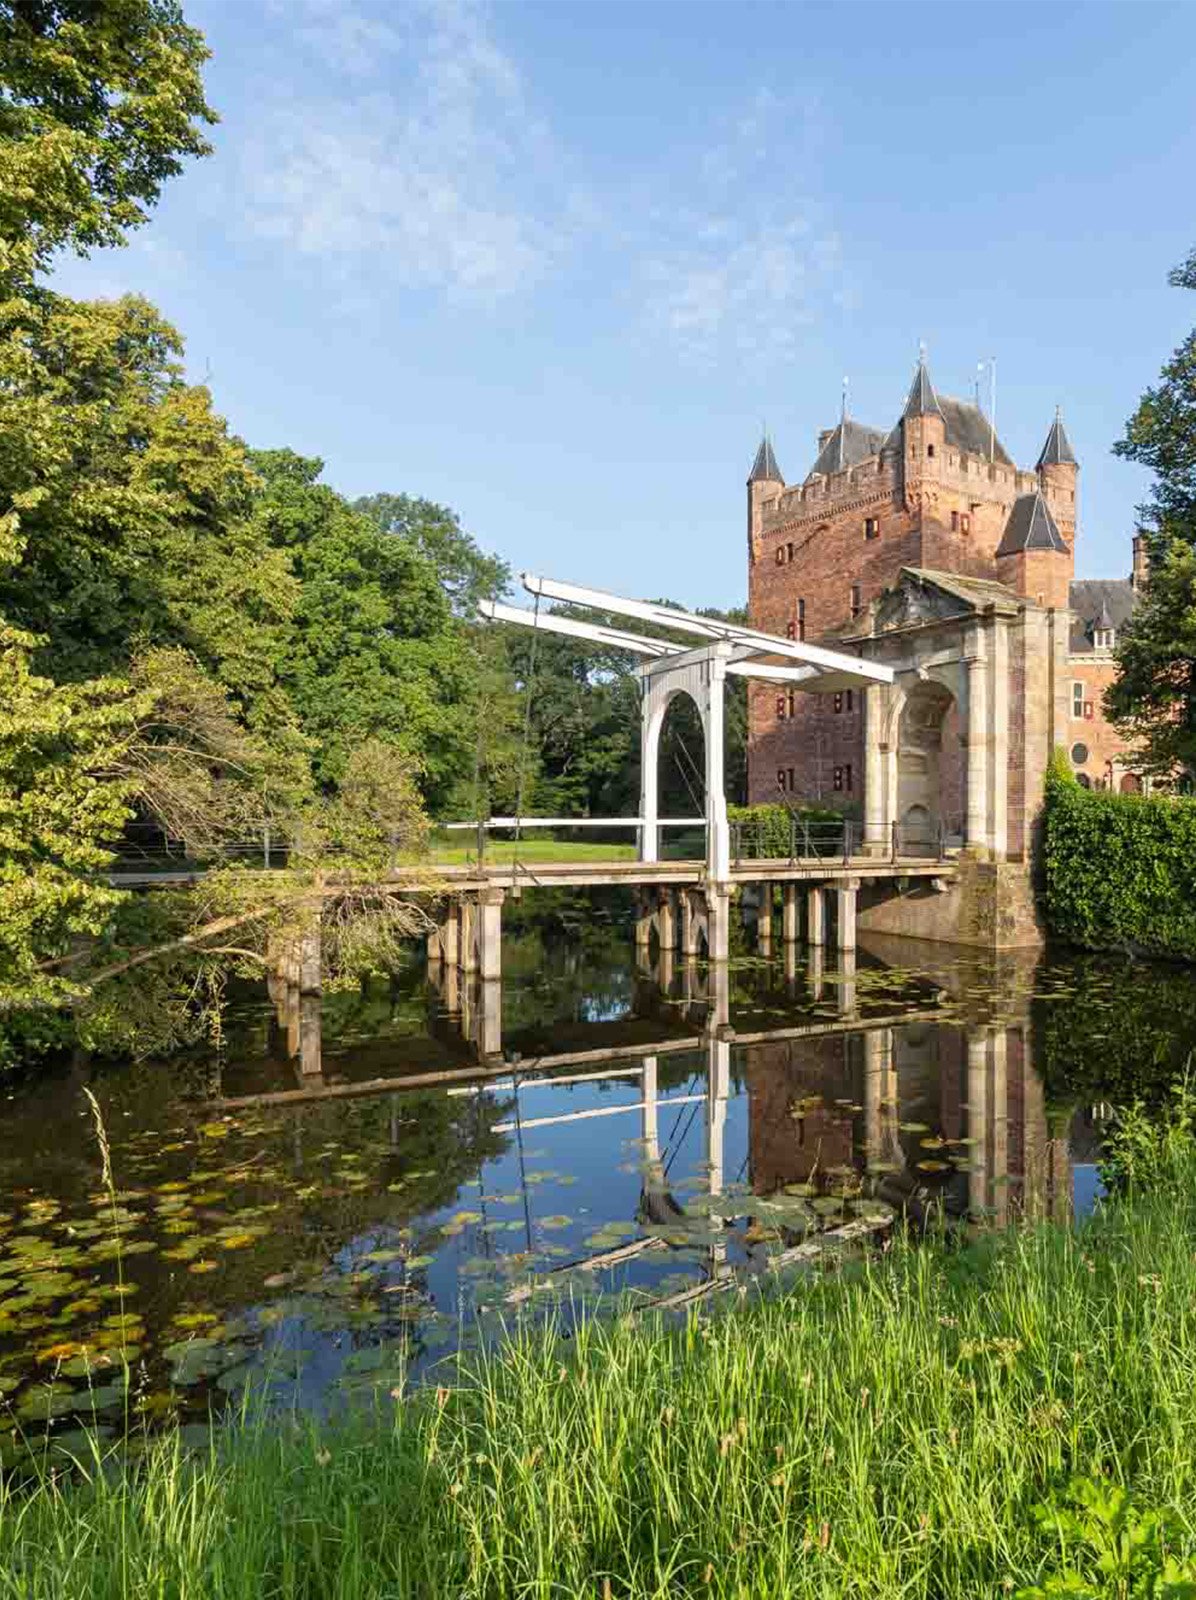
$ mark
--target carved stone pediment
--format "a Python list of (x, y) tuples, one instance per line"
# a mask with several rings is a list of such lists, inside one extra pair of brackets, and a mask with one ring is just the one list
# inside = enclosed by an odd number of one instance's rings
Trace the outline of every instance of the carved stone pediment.
[(934, 586), (917, 583), (910, 579), (902, 579), (896, 587), (882, 595), (877, 603), (875, 628), (878, 633), (919, 625), (963, 618), (971, 613), (965, 602)]

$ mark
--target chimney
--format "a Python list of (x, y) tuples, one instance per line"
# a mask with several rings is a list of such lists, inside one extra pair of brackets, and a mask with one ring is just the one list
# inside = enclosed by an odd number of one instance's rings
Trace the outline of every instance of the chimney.
[(1133, 561), (1131, 581), (1135, 593), (1141, 593), (1145, 586), (1149, 576), (1149, 555), (1146, 534), (1139, 528), (1133, 539)]
[(834, 428), (820, 430), (818, 437), (818, 454), (820, 455), (824, 447), (835, 431)]

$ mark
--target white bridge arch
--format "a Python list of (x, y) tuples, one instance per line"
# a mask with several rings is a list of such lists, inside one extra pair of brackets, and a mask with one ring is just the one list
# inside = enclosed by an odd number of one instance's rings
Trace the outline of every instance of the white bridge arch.
[[(535, 611), (486, 600), (479, 607), (482, 616), (615, 646), (643, 658), (637, 672), (643, 687), (641, 707), (641, 804), (638, 818), (610, 820), (639, 827), (641, 861), (658, 860), (661, 828), (672, 820), (659, 817), (658, 743), (668, 703), (678, 694), (687, 694), (698, 708), (705, 742), (705, 789), (706, 873), (712, 885), (725, 885), (730, 875), (730, 838), (725, 787), (724, 715), (725, 681), (729, 674), (779, 681), (808, 692), (836, 692), (847, 688), (890, 687), (896, 674), (888, 665), (652, 602), (630, 599), (606, 591), (523, 573), (521, 583), (536, 600)], [(690, 644), (566, 617), (541, 608), (547, 599), (642, 621), (699, 643)]]

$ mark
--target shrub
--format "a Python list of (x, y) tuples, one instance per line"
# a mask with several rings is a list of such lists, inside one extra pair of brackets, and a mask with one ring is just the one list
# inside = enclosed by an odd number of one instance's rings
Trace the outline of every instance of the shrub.
[(1149, 953), (1196, 959), (1196, 801), (1166, 797), (1146, 797), (1084, 790), (1056, 756), (1047, 772), (1043, 841), (1047, 919), (1053, 934), (1088, 948), (1130, 947)]
[[(793, 838), (792, 827), (796, 820), (799, 851), (812, 854), (834, 854), (841, 846), (844, 815), (838, 811), (825, 807), (813, 806), (791, 807), (781, 803), (769, 803), (750, 806), (728, 806), (729, 822), (739, 825), (739, 854), (751, 858), (775, 859), (789, 856)], [(805, 831), (808, 827), (810, 844), (808, 853), (805, 844)]]

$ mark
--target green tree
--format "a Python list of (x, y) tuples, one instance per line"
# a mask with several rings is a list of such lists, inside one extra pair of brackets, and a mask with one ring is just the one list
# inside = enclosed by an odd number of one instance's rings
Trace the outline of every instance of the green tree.
[(133, 298), (96, 304), (41, 293), (0, 306), (0, 498), (18, 525), (24, 559), (0, 573), (0, 610), (12, 624), (40, 637), (37, 668), (61, 682), (119, 671), (146, 644), (176, 644), (191, 653), (234, 695), (247, 714), (275, 727), (286, 721), (286, 708), (275, 691), (275, 670), (298, 593), (284, 553), (273, 549), (251, 517), (257, 481), (244, 448), (214, 411), (207, 390), (182, 381), (180, 336), (146, 302)]
[(425, 499), (402, 494), (380, 493), (357, 499), (352, 508), (370, 519), (384, 532), (409, 542), (433, 564), (456, 616), (473, 621), (479, 600), (503, 596), (510, 586), (510, 572), (506, 563), (483, 552), (471, 535), (462, 528), (458, 516), (452, 510)]
[(354, 747), (368, 737), (388, 741), (419, 763), (424, 794), (435, 809), (474, 768), (475, 730), (461, 713), (470, 670), (461, 631), (454, 622), (435, 567), (414, 542), (389, 535), (319, 479), (323, 463), (283, 450), (253, 452), (251, 460), (263, 483), (251, 516), (254, 529), (287, 560), (298, 587), (292, 627), (279, 660), (279, 679), (295, 709), (301, 728), (315, 743), (316, 774), (326, 785), (337, 782)]
[[(1144, 766), (1162, 776), (1196, 772), (1196, 328), (1163, 368), (1159, 383), (1145, 393), (1115, 451), (1150, 468), (1154, 475), (1150, 500), (1141, 509), (1151, 557), (1147, 588), (1117, 649), (1118, 676), (1106, 695), (1107, 710), (1119, 729), (1139, 747)], [(1175, 286), (1196, 290), (1196, 250), (1169, 277)]]
[(96, 246), (122, 244), (129, 230), (143, 224), (166, 179), (180, 172), (184, 157), (205, 155), (210, 148), (200, 129), (216, 120), (205, 100), (200, 72), (208, 53), (201, 34), (186, 24), (174, 0), (0, 0), (0, 273), (12, 280), (29, 277), (65, 246), (84, 252)]

